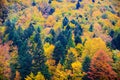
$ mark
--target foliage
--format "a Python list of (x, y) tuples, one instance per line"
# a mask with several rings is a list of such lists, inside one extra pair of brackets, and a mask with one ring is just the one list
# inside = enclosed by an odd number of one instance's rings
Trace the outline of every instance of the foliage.
[(24, 79), (26, 80), (45, 80), (44, 76), (40, 73), (42, 72), (38, 72), (37, 75), (32, 74), (34, 73), (29, 73), (31, 74)]
[(114, 79), (117, 79), (117, 75), (116, 74), (113, 70), (110, 64), (112, 61), (112, 59), (106, 54), (108, 53), (106, 53), (102, 50), (98, 50), (94, 55), (92, 61), (91, 59), (90, 70), (88, 73), (88, 78), (95, 80), (96, 78), (100, 80), (105, 80), (103, 79), (107, 80), (112, 79), (110, 80)]
[(11, 75), (11, 70), (9, 62), (10, 62), (11, 57), (9, 53), (9, 49), (10, 49), (9, 45), (10, 43), (1, 44), (1, 40), (0, 43), (0, 78), (1, 80), (6, 79), (10, 79)]

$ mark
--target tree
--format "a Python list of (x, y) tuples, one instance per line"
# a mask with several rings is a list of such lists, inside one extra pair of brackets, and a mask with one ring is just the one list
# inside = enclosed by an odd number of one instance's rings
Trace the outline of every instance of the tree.
[(45, 80), (44, 76), (40, 73), (42, 72), (38, 72), (37, 75), (35, 75), (32, 73), (28, 75), (25, 79), (26, 80)]
[(79, 36), (75, 36), (75, 42), (76, 46), (78, 43), (82, 43), (82, 41), (80, 37)]
[(92, 0), (93, 4), (95, 1), (96, 0)]
[[(90, 66), (90, 61), (91, 61), (89, 57), (87, 56), (86, 56), (82, 64), (82, 69), (86, 74), (89, 70)], [(85, 76), (81, 79), (85, 80), (89, 80), (88, 77), (87, 73), (86, 75), (83, 75)]]
[(71, 52), (67, 54), (65, 60), (64, 65), (65, 69), (72, 69), (71, 63), (72, 64), (74, 61), (75, 63), (75, 58), (73, 53)]
[(113, 70), (110, 64), (112, 61), (112, 59), (106, 54), (108, 53), (106, 53), (102, 50), (98, 50), (94, 55), (91, 61), (90, 68), (88, 69), (90, 69), (88, 73), (88, 78), (92, 80), (97, 80), (95, 79), (102, 80), (113, 80), (117, 79), (117, 75)]
[(61, 43), (60, 41), (57, 41), (55, 45), (55, 48), (53, 52), (53, 59), (57, 60), (56, 61), (56, 64), (60, 63), (58, 62), (64, 59), (65, 57), (65, 49)]
[(92, 32), (93, 32), (93, 25), (91, 24), (89, 28), (89, 31)]
[(34, 28), (33, 24), (31, 22), (28, 28), (24, 30), (24, 38), (26, 39), (30, 37), (33, 33), (35, 29)]
[(57, 38), (57, 41), (60, 41), (63, 47), (65, 48), (67, 44), (67, 38), (64, 33), (64, 31), (63, 31), (61, 32), (60, 32)]
[(82, 70), (82, 66), (81, 62), (77, 61), (76, 61), (71, 64), (72, 68), (72, 73), (74, 74), (70, 77), (72, 77), (72, 80), (82, 80), (82, 78), (84, 75), (83, 71)]
[(79, 9), (80, 7), (80, 2), (78, 1), (76, 5), (76, 9)]
[(120, 50), (120, 44), (119, 46), (120, 42), (120, 33), (116, 36), (118, 37), (113, 38), (112, 42), (112, 46), (115, 50), (116, 49)]
[(63, 26), (66, 26), (67, 25), (69, 21), (67, 17), (64, 17), (63, 22), (62, 20)]
[(1, 39), (0, 41), (0, 80), (9, 79), (10, 79), (11, 75), (11, 69), (9, 63), (11, 58), (9, 52), (10, 46), (9, 48), (9, 43), (1, 44)]
[[(90, 58), (94, 55), (97, 50), (101, 49), (105, 51), (110, 55), (112, 54), (110, 53), (108, 48), (107, 47), (105, 42), (100, 38), (94, 38), (92, 39), (88, 39), (85, 41), (83, 53), (85, 54), (82, 54), (82, 58), (84, 58), (88, 55)], [(99, 43), (98, 44), (98, 42), (99, 42)]]
[(49, 73), (47, 65), (45, 64), (46, 60), (46, 58), (44, 54), (44, 51), (41, 39), (40, 34), (41, 33), (36, 33), (34, 39), (35, 43), (33, 43), (37, 45), (36, 46), (34, 50), (33, 51), (33, 58), (32, 71), (34, 74), (38, 74), (36, 73), (40, 71), (43, 75), (44, 75), (46, 79), (50, 79), (50, 73)]
[(18, 65), (19, 63), (18, 68), (19, 73), (20, 71), (21, 79), (23, 80), (26, 76), (26, 75), (30, 74), (32, 65), (32, 57), (30, 53), (29, 54), (29, 50), (28, 41), (26, 40), (22, 42), (18, 49)]
[(17, 71), (16, 70), (16, 75), (14, 79), (15, 80), (21, 80), (20, 75), (21, 74)]
[(79, 24), (77, 22), (76, 27), (74, 30), (74, 35), (77, 36), (78, 34), (78, 36), (82, 35), (83, 31), (83, 30)]
[(83, 62), (82, 67), (83, 65), (82, 69), (84, 72), (88, 72), (89, 71), (90, 63), (90, 58), (87, 56), (86, 56)]
[(68, 38), (67, 46), (65, 46), (69, 49), (71, 47), (75, 47), (75, 44), (72, 38), (72, 33), (73, 32), (69, 31), (67, 37), (68, 37), (67, 40)]
[(40, 73), (42, 72), (38, 72), (36, 76), (35, 77), (36, 80), (45, 80), (44, 76)]

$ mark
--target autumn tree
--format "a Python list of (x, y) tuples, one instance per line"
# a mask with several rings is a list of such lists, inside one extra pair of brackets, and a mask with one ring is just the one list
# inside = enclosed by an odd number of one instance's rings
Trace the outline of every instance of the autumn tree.
[(28, 75), (25, 79), (26, 80), (45, 80), (44, 76), (40, 73), (42, 72), (39, 72), (35, 75), (32, 73)]
[(0, 41), (0, 80), (9, 79), (10, 79), (11, 75), (11, 69), (9, 63), (11, 58), (9, 52), (9, 50), (10, 48), (8, 43), (1, 44), (1, 39)]
[(113, 70), (110, 64), (112, 61), (112, 59), (106, 54), (108, 53), (106, 53), (102, 50), (98, 50), (94, 55), (91, 61), (90, 68), (90, 69), (88, 73), (88, 78), (92, 80), (97, 80), (95, 79), (104, 80), (115, 80), (117, 75)]
[(21, 80), (20, 73), (17, 71), (16, 70), (16, 75), (14, 79), (15, 80)]

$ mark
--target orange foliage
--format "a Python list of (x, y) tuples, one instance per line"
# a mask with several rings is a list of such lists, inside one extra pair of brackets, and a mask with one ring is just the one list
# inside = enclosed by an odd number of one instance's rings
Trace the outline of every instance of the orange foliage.
[(97, 80), (95, 79), (104, 80), (115, 80), (117, 75), (113, 70), (110, 64), (108, 64), (112, 62), (112, 59), (102, 50), (98, 50), (93, 57), (93, 58), (90, 65), (90, 71), (88, 73), (88, 78), (90, 78), (92, 80)]
[(11, 70), (10, 67), (9, 63), (10, 59), (9, 50), (9, 44), (8, 43), (4, 44), (1, 44), (1, 40), (0, 43), (0, 75), (4, 75), (2, 76), (8, 79), (10, 79)]

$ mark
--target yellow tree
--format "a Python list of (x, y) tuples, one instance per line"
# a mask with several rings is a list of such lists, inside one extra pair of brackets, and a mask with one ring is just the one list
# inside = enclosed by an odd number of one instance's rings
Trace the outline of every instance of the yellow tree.
[(110, 55), (112, 54), (110, 53), (108, 48), (106, 47), (106, 43), (100, 38), (94, 38), (92, 39), (87, 39), (86, 43), (85, 41), (84, 49), (82, 54), (82, 58), (85, 58), (86, 54), (87, 55), (90, 57), (92, 57), (97, 50), (101, 49), (105, 51)]
[(10, 79), (11, 74), (11, 70), (10, 65), (9, 63), (11, 58), (9, 54), (9, 48), (10, 50), (9, 43), (6, 43), (3, 45), (0, 39), (0, 80), (6, 79)]
[(30, 75), (29, 75), (24, 79), (27, 80), (45, 80), (44, 76), (40, 73), (42, 72), (38, 72), (36, 76), (31, 72)]
[(73, 73), (71, 77), (72, 77), (72, 80), (82, 80), (82, 77), (85, 75), (83, 71), (82, 70), (82, 63), (78, 61), (74, 62), (70, 65), (72, 65), (72, 73)]
[(52, 78), (52, 80), (69, 80), (67, 78), (68, 74), (64, 71), (64, 67), (59, 63), (56, 68), (56, 69)]

